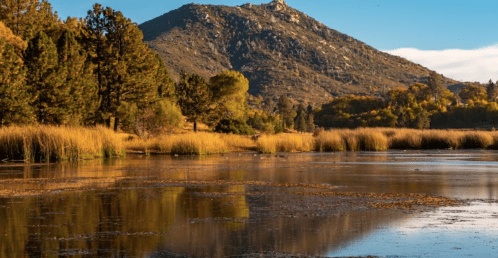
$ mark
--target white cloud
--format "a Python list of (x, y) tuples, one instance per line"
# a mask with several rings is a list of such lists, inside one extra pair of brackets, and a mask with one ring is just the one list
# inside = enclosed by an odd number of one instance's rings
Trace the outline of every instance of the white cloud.
[(402, 48), (385, 52), (405, 58), (410, 61), (420, 64), (445, 76), (446, 77), (461, 81), (468, 81), (472, 82), (477, 81), (485, 83), (491, 79), (494, 81), (498, 79), (498, 44), (478, 49), (471, 50), (453, 49), (437, 51), (433, 50), (420, 50), (412, 48)]

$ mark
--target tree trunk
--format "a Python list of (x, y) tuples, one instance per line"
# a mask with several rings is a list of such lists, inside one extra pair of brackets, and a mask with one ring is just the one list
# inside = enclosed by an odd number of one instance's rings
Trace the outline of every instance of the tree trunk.
[(197, 123), (194, 119), (193, 126), (194, 132), (197, 132)]
[[(118, 132), (119, 128), (119, 118), (117, 114), (115, 115), (114, 130), (116, 132)], [(120, 94), (118, 93), (116, 97), (116, 102), (118, 109), (120, 105)]]

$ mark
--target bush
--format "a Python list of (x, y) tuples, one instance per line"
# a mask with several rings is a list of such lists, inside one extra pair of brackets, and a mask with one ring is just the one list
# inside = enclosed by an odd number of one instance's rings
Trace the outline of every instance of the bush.
[(255, 134), (255, 133), (254, 129), (249, 126), (246, 122), (240, 119), (233, 119), (227, 118), (229, 119), (222, 119), (216, 126), (214, 130), (216, 132), (227, 133), (231, 133), (245, 135)]

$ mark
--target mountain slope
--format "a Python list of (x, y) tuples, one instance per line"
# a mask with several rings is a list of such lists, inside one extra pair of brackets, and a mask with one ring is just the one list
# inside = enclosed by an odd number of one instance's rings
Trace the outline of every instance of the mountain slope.
[[(283, 0), (275, 0), (268, 4), (255, 5), (249, 4), (236, 7), (190, 4), (139, 25), (144, 34), (144, 40), (162, 56), (171, 73), (176, 77), (182, 71), (194, 73), (209, 77), (228, 69), (240, 71), (250, 80), (250, 94), (275, 97), (285, 94), (299, 102), (324, 103), (331, 97), (348, 94), (376, 95), (390, 88), (405, 87), (417, 82), (425, 82), (430, 70), (404, 59), (384, 53), (346, 35), (327, 27), (321, 23), (290, 7)], [(444, 78), (446, 85), (457, 83)]]

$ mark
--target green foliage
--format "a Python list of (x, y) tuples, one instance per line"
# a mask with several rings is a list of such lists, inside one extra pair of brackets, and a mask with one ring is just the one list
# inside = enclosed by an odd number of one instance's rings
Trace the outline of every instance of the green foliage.
[(438, 100), (444, 88), (443, 88), (440, 75), (438, 74), (434, 71), (432, 71), (429, 76), (427, 85), (431, 94), (431, 95), (435, 100), (436, 101)]
[(58, 62), (57, 48), (50, 38), (44, 32), (40, 31), (33, 39), (29, 41), (28, 46), (25, 52), (26, 59), (25, 64), (28, 69), (27, 82), (31, 87), (32, 94), (35, 98), (33, 104), (38, 122), (44, 124), (65, 124), (68, 118), (68, 111), (66, 107), (70, 99), (70, 85), (64, 83), (64, 79), (68, 76), (68, 71), (64, 69), (59, 69)]
[(248, 108), (245, 95), (249, 88), (249, 82), (240, 72), (234, 71), (227, 71), (210, 78), (209, 83), (209, 88), (212, 92), (212, 101), (218, 105), (219, 113), (223, 118), (245, 119)]
[(51, 6), (46, 0), (38, 1), (40, 0), (2, 0), (0, 3), (0, 19), (5, 25), (11, 29), (14, 35), (18, 36), (27, 41), (31, 39), (40, 31), (47, 31), (56, 26), (58, 19)]
[(30, 106), (31, 98), (28, 94), (25, 82), (26, 70), (23, 66), (21, 58), (15, 53), (15, 47), (4, 40), (0, 37), (0, 117), (0, 126), (15, 124), (26, 124), (32, 122), (34, 119), (33, 108)]
[(238, 119), (227, 118), (220, 120), (220, 121), (216, 126), (214, 131), (216, 132), (237, 134), (248, 135), (255, 134), (255, 132), (244, 120)]
[(498, 88), (497, 84), (495, 83), (491, 80), (490, 79), (488, 83), (486, 86), (486, 92), (488, 99), (488, 100), (492, 101), (496, 101)]
[(69, 89), (68, 94), (62, 97), (67, 98), (63, 107), (67, 111), (67, 115), (62, 123), (66, 124), (77, 125), (82, 124), (90, 118), (97, 108), (98, 102), (97, 93), (98, 91), (96, 83), (93, 79), (93, 67), (90, 62), (87, 62), (87, 55), (76, 40), (74, 32), (66, 28), (57, 42), (58, 64), (59, 76), (65, 75), (62, 82), (61, 88)]
[(194, 131), (197, 131), (196, 125), (197, 121), (200, 121), (207, 117), (212, 110), (212, 94), (204, 78), (200, 76), (183, 73), (180, 78), (178, 83), (175, 86), (175, 91), (177, 100), (183, 114), (188, 117), (188, 120), (194, 123)]
[(283, 119), (283, 123), (282, 127), (287, 128), (293, 128), (294, 126), (294, 119), (297, 115), (294, 109), (294, 107), (291, 101), (287, 96), (283, 95), (279, 98), (279, 100), (277, 105), (279, 113)]

